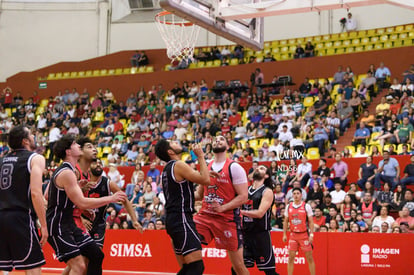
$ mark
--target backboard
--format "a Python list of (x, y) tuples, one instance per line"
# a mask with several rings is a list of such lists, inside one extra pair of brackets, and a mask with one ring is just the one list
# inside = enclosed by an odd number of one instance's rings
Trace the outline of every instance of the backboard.
[[(166, 10), (171, 12), (208, 30), (216, 34), (243, 46), (255, 50), (259, 50), (263, 48), (264, 34), (264, 18), (255, 17), (257, 18), (226, 20), (220, 16), (220, 7), (224, 2), (229, 5), (227, 1), (213, 0), (160, 0), (160, 6)], [(254, 2), (258, 0), (240, 0), (237, 2)]]

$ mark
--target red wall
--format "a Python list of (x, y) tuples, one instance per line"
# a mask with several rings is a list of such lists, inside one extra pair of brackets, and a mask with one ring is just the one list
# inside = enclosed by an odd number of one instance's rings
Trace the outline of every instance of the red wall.
[[(224, 67), (175, 71), (168, 72), (162, 71), (163, 66), (168, 63), (164, 50), (147, 51), (151, 62), (156, 62), (155, 73), (141, 74), (61, 80), (47, 81), (48, 88), (39, 90), (40, 97), (55, 96), (58, 90), (69, 88), (76, 88), (80, 91), (87, 87), (92, 95), (100, 88), (110, 88), (118, 100), (125, 100), (131, 92), (135, 92), (142, 86), (147, 90), (153, 85), (162, 83), (166, 89), (170, 89), (175, 81), (179, 82), (205, 79), (211, 87), (214, 80), (226, 80), (239, 79), (248, 81), (255, 68), (260, 67), (264, 73), (266, 82), (270, 82), (274, 75), (291, 75), (296, 84), (300, 84), (306, 76), (310, 78), (329, 77), (335, 73), (338, 65), (351, 66), (355, 74), (365, 73), (371, 63), (377, 67), (382, 60), (389, 67), (393, 75), (402, 79), (401, 73), (408, 68), (414, 58), (414, 47), (404, 47), (398, 48), (358, 53), (293, 60), (268, 63), (261, 63)], [(31, 96), (34, 90), (38, 90), (39, 77), (44, 77), (51, 73), (70, 71), (124, 67), (129, 67), (129, 59), (133, 52), (128, 51), (80, 62), (68, 62), (56, 64), (30, 73), (20, 73), (8, 79), (6, 83), (0, 83), (0, 89), (9, 86), (15, 91), (21, 91), (25, 98)]]
[[(343, 159), (348, 165), (349, 172), (348, 179), (348, 183), (356, 182), (358, 178), (358, 172), (360, 165), (366, 161), (366, 158), (345, 158)], [(125, 179), (129, 184), (131, 177), (135, 167), (118, 167), (119, 172), (125, 175)], [(403, 175), (403, 171), (405, 167), (410, 161), (410, 156), (392, 156), (399, 161), (401, 173), (401, 177)], [(240, 164), (245, 168), (246, 172), (251, 168), (252, 162), (241, 162)], [(308, 160), (312, 165), (314, 171), (319, 166), (319, 160)], [(330, 167), (334, 164), (334, 159), (327, 159), (327, 166)], [(382, 160), (382, 157), (375, 157), (373, 162), (378, 166), (379, 161)], [(146, 174), (150, 166), (144, 166), (142, 169)], [(290, 161), (281, 161), (277, 163), (279, 164), (284, 163), (288, 165)], [(159, 165), (158, 170), (162, 171), (163, 167)], [(268, 162), (265, 164), (270, 165), (270, 163)], [(297, 164), (301, 163), (297, 160)]]

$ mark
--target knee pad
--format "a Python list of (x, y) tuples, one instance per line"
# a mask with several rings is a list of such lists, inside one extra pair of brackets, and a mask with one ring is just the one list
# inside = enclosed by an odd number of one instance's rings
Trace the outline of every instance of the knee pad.
[(204, 264), (202, 260), (197, 260), (199, 261), (192, 262), (188, 264), (187, 263), (185, 274), (188, 275), (199, 275), (203, 274), (204, 268)]

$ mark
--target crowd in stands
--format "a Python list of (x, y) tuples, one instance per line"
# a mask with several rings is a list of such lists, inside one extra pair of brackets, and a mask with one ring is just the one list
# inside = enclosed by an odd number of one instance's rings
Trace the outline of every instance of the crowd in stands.
[[(413, 184), (414, 172), (411, 165), (404, 168), (405, 176), (400, 182), (398, 161), (390, 156), (400, 149), (393, 146), (402, 144), (401, 154), (410, 154), (413, 148), (412, 135), (414, 118), (413, 109), (413, 86), (410, 82), (414, 75), (414, 65), (404, 75), (404, 80), (390, 83), (391, 71), (382, 64), (376, 69), (371, 65), (368, 74), (361, 79), (354, 74), (349, 66), (344, 72), (341, 65), (332, 78), (310, 80), (306, 78), (297, 91), (286, 90), (283, 98), (273, 99), (266, 90), (250, 86), (242, 90), (235, 89), (230, 93), (215, 94), (205, 81), (177, 84), (172, 87), (165, 87), (161, 84), (146, 91), (142, 88), (129, 96), (125, 102), (115, 99), (114, 92), (107, 89), (99, 89), (94, 96), (85, 88), (80, 94), (76, 89), (59, 91), (56, 96), (41, 100), (36, 93), (27, 100), (7, 87), (0, 96), (0, 129), (5, 135), (13, 124), (24, 123), (31, 127), (36, 134), (38, 152), (46, 155), (49, 169), (43, 174), (46, 182), (56, 166), (53, 157), (53, 144), (64, 134), (89, 135), (97, 145), (99, 155), (110, 168), (108, 176), (126, 191), (144, 226), (157, 228), (163, 221), (163, 205), (165, 201), (158, 180), (159, 172), (155, 167), (159, 162), (154, 153), (154, 145), (161, 138), (179, 141), (185, 150), (184, 159), (193, 165), (198, 161), (190, 149), (191, 142), (201, 143), (205, 149), (206, 162), (212, 161), (211, 144), (213, 137), (219, 134), (226, 136), (230, 146), (229, 157), (238, 162), (253, 162), (271, 161), (276, 173), (274, 178), (277, 185), (275, 189), (276, 205), (274, 211), (274, 228), (281, 228), (283, 209), (290, 197), (288, 189), (291, 185), (303, 188), (303, 196), (312, 206), (317, 214), (319, 207), (326, 221), (318, 223), (320, 230), (342, 231), (372, 229), (375, 217), (388, 218), (381, 208), (385, 206), (400, 210), (400, 225), (406, 222), (414, 226), (413, 218), (405, 217), (405, 205), (413, 216), (414, 205), (411, 189), (405, 190), (405, 185)], [(352, 156), (354, 152), (335, 152), (335, 141), (362, 115), (351, 149), (363, 157), (383, 154), (383, 160), (374, 170), (368, 160), (361, 172), (360, 181), (352, 183), (347, 196), (345, 192), (348, 172), (341, 158)], [(329, 150), (328, 156), (337, 160), (333, 167), (325, 168), (323, 158), (317, 170), (310, 167), (305, 156), (312, 149), (316, 149), (321, 157)], [(108, 209), (108, 224), (112, 227), (125, 228), (126, 213), (118, 204)], [(379, 89), (386, 89), (382, 102), (377, 106), (375, 116), (364, 110)], [(136, 166), (133, 178), (125, 180), (117, 170), (117, 166)], [(276, 164), (281, 158), (292, 159), (289, 173), (281, 174)], [(151, 174), (143, 175), (141, 166), (152, 164)], [(254, 81), (262, 81), (265, 77), (259, 69), (255, 74)], [(9, 148), (2, 142), (1, 153), (6, 153)], [(389, 222), (387, 231), (395, 226), (395, 222)], [(382, 183), (388, 184), (389, 190), (382, 189)]]

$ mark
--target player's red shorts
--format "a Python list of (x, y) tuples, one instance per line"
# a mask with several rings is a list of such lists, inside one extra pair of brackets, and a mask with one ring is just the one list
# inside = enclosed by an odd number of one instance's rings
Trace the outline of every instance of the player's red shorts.
[(300, 233), (296, 233), (292, 232), (290, 233), (288, 249), (290, 251), (298, 251), (300, 247), (303, 252), (313, 251), (311, 250), (313, 249), (311, 244), (309, 241), (309, 234), (306, 232)]
[(214, 216), (203, 214), (197, 214), (194, 218), (194, 223), (195, 221), (197, 231), (201, 236), (201, 244), (209, 244), (214, 238), (216, 248), (221, 249), (225, 249), (231, 251), (236, 251), (243, 246), (243, 240), (240, 220), (238, 223), (237, 221), (225, 220), (219, 216)]

